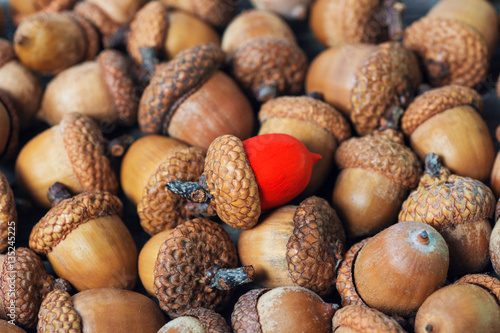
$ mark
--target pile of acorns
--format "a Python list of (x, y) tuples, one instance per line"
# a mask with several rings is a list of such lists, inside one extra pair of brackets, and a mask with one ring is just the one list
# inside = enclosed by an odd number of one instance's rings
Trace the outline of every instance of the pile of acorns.
[[(243, 11), (236, 0), (10, 0), (7, 12), (0, 16), (16, 27), (11, 40), (0, 39), (0, 167), (13, 174), (10, 180), (0, 171), (0, 315), (0, 332), (358, 332), (500, 332), (500, 200), (500, 165), (487, 124), (482, 116), (483, 102), (479, 88), (487, 81), (491, 59), (498, 41), (498, 13), (487, 0), (440, 0), (424, 17), (404, 26), (405, 5), (397, 0), (251, 0), (255, 8)], [(309, 60), (288, 23), (307, 19), (314, 36), (325, 48)], [(149, 239), (144, 245), (124, 220), (140, 225)], [(33, 208), (44, 213), (35, 222), (25, 219)], [(30, 234), (26, 245), (17, 238)], [(124, 216), (131, 206), (138, 214)]]

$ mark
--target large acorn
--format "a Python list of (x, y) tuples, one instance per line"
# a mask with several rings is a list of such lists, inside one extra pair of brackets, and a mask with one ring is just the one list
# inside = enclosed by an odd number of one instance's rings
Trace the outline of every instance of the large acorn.
[(497, 43), (498, 37), (498, 14), (493, 5), (485, 0), (441, 0), (431, 9), (426, 16), (416, 21), (405, 30), (404, 45), (417, 53), (422, 60), (428, 79), (432, 85), (437, 86), (456, 84), (473, 87), (486, 78), (489, 62)]
[(413, 98), (416, 89), (422, 78), (417, 59), (413, 53), (407, 50), (399, 43), (388, 42), (379, 45), (361, 44), (344, 45), (330, 48), (322, 52), (314, 59), (309, 68), (306, 79), (306, 91), (322, 93), (326, 101), (344, 113), (352, 122), (358, 134), (365, 135), (379, 127), (381, 119), (390, 111), (392, 106), (407, 107)]
[(298, 20), (302, 20), (306, 19), (309, 8), (313, 2), (313, 0), (249, 0), (256, 8), (271, 11), (276, 13), (288, 19)]
[(495, 208), (495, 199), (491, 190), (481, 182), (477, 180), (452, 174), (449, 169), (441, 165), (437, 156), (431, 153), (426, 158), (426, 168), (418, 187), (409, 196), (403, 204), (399, 216), (399, 221), (418, 221), (423, 222), (435, 228), (444, 238), (449, 247), (450, 257), (450, 276), (461, 276), (468, 273), (481, 271), (489, 262), (489, 252), (488, 248), (491, 232), (490, 220), (493, 216)]
[(192, 14), (196, 16), (207, 23), (220, 28), (226, 25), (232, 17), (237, 7), (237, 1), (233, 0), (207, 0), (203, 1), (189, 0), (160, 0), (165, 6), (179, 9)]
[(77, 0), (8, 0), (10, 8), (12, 12), (12, 16), (13, 20), (16, 25), (20, 23), (25, 18), (39, 12), (49, 13), (54, 12), (59, 12), (71, 9)]
[(332, 320), (333, 332), (344, 333), (364, 333), (368, 332), (377, 333), (407, 333), (396, 320), (375, 309), (359, 304), (352, 304), (344, 307), (335, 312), (335, 314)]
[(17, 147), (19, 134), (19, 119), (15, 108), (13, 103), (7, 95), (7, 94), (0, 91), (0, 163), (12, 157)]
[(219, 314), (211, 310), (203, 308), (194, 308), (183, 312), (182, 316), (171, 321), (162, 327), (158, 333), (182, 333), (186, 332), (201, 333), (230, 333), (231, 331), (224, 318)]
[(485, 182), (489, 177), (494, 164), (495, 151), (488, 127), (480, 114), (483, 105), (481, 97), (475, 90), (462, 86), (454, 85), (430, 90), (417, 97), (406, 110), (401, 120), (401, 127), (403, 131), (410, 139), (410, 145), (423, 161), (428, 153), (434, 153), (438, 155), (445, 166), (458, 175), (470, 177)]
[(291, 95), (299, 93), (302, 89), (307, 68), (307, 58), (303, 50), (299, 47), (292, 31), (285, 21), (274, 13), (262, 10), (248, 10), (238, 15), (228, 26), (224, 32), (222, 40), (222, 48), (226, 55), (226, 60), (229, 64), (233, 77), (260, 102), (263, 102), (281, 95)]
[(2, 253), (6, 250), (9, 245), (13, 245), (15, 240), (16, 235), (17, 213), (14, 196), (7, 179), (4, 174), (0, 171), (0, 253)]

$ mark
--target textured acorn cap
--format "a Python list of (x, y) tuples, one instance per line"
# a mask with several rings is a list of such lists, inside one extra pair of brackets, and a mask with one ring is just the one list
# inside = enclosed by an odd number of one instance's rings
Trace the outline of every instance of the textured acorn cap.
[(15, 54), (14, 49), (11, 42), (5, 39), (1, 38), (0, 39), (0, 67), (1, 67), (10, 61), (16, 58)]
[(354, 86), (351, 92), (351, 109), (350, 116), (357, 132), (361, 135), (365, 135), (379, 127), (381, 118), (386, 115), (391, 106), (399, 106), (406, 107), (409, 103), (417, 86), (421, 81), (421, 74), (416, 56), (410, 51), (404, 48), (400, 43), (392, 42), (387, 42), (379, 45), (375, 51), (371, 53), (358, 70), (356, 74)]
[(234, 309), (231, 316), (231, 321), (233, 329), (235, 333), (245, 333), (249, 332), (262, 333), (262, 328), (260, 324), (259, 317), (257, 309), (257, 304), (259, 297), (270, 290), (272, 290), (268, 288), (263, 288), (259, 289), (255, 289), (251, 290), (240, 297), (235, 305)]
[[(40, 11), (49, 13), (54, 12), (60, 12), (65, 10), (69, 10), (74, 5), (77, 0), (34, 0), (34, 6)], [(13, 11), (13, 19), (16, 24), (20, 24), (21, 20), (28, 16), (26, 14), (18, 13), (15, 11)]]
[(9, 137), (3, 152), (0, 151), (0, 162), (7, 159), (13, 155), (18, 143), (19, 133), (19, 119), (15, 108), (13, 103), (8, 95), (0, 89), (0, 102), (8, 114), (10, 123), (9, 129), (10, 127)]
[(219, 314), (212, 310), (204, 308), (192, 308), (182, 313), (182, 316), (188, 316), (193, 317), (199, 320), (206, 333), (230, 333), (231, 330), (223, 317)]
[(452, 85), (430, 90), (415, 98), (403, 115), (401, 122), (401, 130), (407, 135), (411, 135), (416, 128), (430, 118), (437, 114), (453, 108), (465, 105), (469, 105), (479, 112), (482, 112), (483, 103), (480, 95), (474, 90), (467, 87), (456, 85)]
[(332, 321), (333, 331), (340, 327), (349, 328), (356, 332), (375, 333), (404, 333), (406, 332), (397, 321), (377, 310), (364, 305), (350, 305), (336, 311)]
[(141, 131), (147, 133), (159, 133), (166, 134), (171, 119), (174, 113), (181, 102), (199, 88), (223, 62), (224, 56), (220, 47), (214, 44), (203, 44), (191, 48), (181, 52), (171, 61), (157, 65), (150, 83), (144, 92), (140, 102), (138, 121)]
[(328, 104), (317, 99), (305, 96), (295, 97), (286, 96), (273, 99), (263, 104), (259, 112), (259, 119), (262, 125), (268, 119), (273, 117), (284, 118), (292, 118), (315, 123), (319, 127), (331, 133), (336, 139), (338, 143), (342, 142), (351, 136), (351, 130), (348, 122), (340, 112)]
[(261, 212), (261, 207), (258, 184), (245, 152), (242, 142), (236, 136), (230, 135), (225, 135), (217, 138), (213, 141), (209, 147), (205, 161), (204, 173), (209, 191), (213, 197), (213, 201), (218, 215), (222, 221), (235, 228), (242, 229), (250, 229), (257, 223)]
[(95, 27), (86, 19), (82, 16), (73, 12), (64, 12), (64, 14), (74, 19), (80, 27), (85, 37), (86, 43), (87, 48), (85, 56), (82, 60), (94, 60), (100, 49), (100, 39)]
[(30, 235), (29, 245), (31, 249), (41, 254), (46, 254), (52, 251), (52, 248), (58, 245), (69, 233), (80, 225), (97, 218), (115, 215), (121, 215), (122, 211), (122, 202), (115, 196), (106, 192), (83, 192), (71, 198), (62, 201), (48, 212), (34, 227)]
[(37, 332), (57, 332), (78, 333), (82, 333), (82, 325), (81, 318), (75, 309), (70, 294), (64, 290), (56, 289), (47, 294), (47, 295), (41, 304), (38, 316)]
[[(471, 27), (458, 21), (444, 18), (432, 17), (434, 18), (424, 17), (410, 25), (405, 31), (404, 40), (404, 46), (416, 52), (423, 60), (429, 74), (429, 79), (432, 85), (437, 86), (442, 86), (452, 84), (457, 84), (472, 87), (476, 85), (486, 78), (489, 60), (488, 49), (487, 43), (479, 33)], [(447, 75), (432, 75), (432, 66), (437, 66), (437, 63), (442, 63), (448, 69), (440, 69)], [(432, 65), (428, 62), (434, 62)]]
[(83, 1), (77, 3), (74, 8), (73, 11), (83, 17), (99, 30), (100, 33), (103, 37), (103, 42), (107, 48), (108, 38), (110, 37), (120, 29), (122, 26), (111, 18), (98, 6), (94, 4), (87, 1)]
[(17, 223), (17, 213), (15, 205), (14, 195), (4, 174), (0, 172), (0, 253), (4, 252), (8, 245), (9, 225), (11, 230), (15, 230), (15, 223), (13, 226), (12, 222)]
[(218, 224), (207, 219), (197, 218), (183, 223), (174, 228), (160, 247), (154, 269), (154, 290), (161, 308), (172, 318), (178, 317), (186, 310), (190, 308), (203, 307), (218, 310), (229, 300), (230, 291), (214, 289), (209, 285), (207, 276), (213, 269), (228, 268), (235, 268), (238, 261), (235, 244), (231, 241), (228, 233)]
[(204, 165), (204, 155), (201, 149), (196, 147), (191, 147), (180, 151), (172, 152), (166, 156), (164, 160), (158, 167), (156, 171), (150, 178), (148, 184), (143, 191), (143, 197), (137, 208), (140, 219), (141, 225), (148, 234), (153, 235), (164, 230), (175, 228), (179, 224), (186, 220), (188, 200), (170, 191), (166, 188), (166, 184), (172, 181), (178, 180), (190, 182), (194, 182), (198, 181), (203, 171)]
[(222, 27), (226, 25), (232, 17), (237, 7), (237, 1), (233, 0), (206, 0), (202, 1), (194, 0), (162, 0), (162, 3), (169, 7), (178, 8), (191, 13), (198, 17), (202, 20), (216, 27)]
[(481, 287), (485, 289), (495, 296), (498, 302), (500, 302), (500, 280), (494, 277), (484, 274), (470, 274), (464, 276), (456, 281), (454, 283), (468, 283), (476, 285)]
[(343, 307), (351, 305), (360, 305), (367, 306), (365, 302), (362, 300), (357, 291), (354, 282), (353, 273), (354, 263), (360, 250), (361, 250), (370, 238), (367, 238), (355, 244), (347, 251), (341, 264), (338, 270), (337, 277), (336, 286), (337, 290), (341, 297), (341, 301)]

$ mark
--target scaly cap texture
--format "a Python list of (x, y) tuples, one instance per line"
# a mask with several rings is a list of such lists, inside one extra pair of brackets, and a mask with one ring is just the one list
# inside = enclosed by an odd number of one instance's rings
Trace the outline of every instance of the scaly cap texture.
[(9, 230), (11, 237), (14, 236), (15, 228), (17, 221), (17, 213), (15, 205), (14, 196), (12, 191), (6, 178), (4, 174), (0, 172), (0, 253), (3, 253), (8, 248)]
[(468, 283), (476, 285), (481, 287), (485, 289), (491, 293), (496, 297), (498, 302), (500, 302), (500, 280), (494, 277), (484, 274), (471, 274), (463, 276), (454, 283)]
[(81, 318), (75, 309), (70, 294), (63, 290), (55, 289), (47, 295), (41, 304), (38, 316), (37, 332), (53, 332), (76, 333), (82, 333), (82, 323)]
[(223, 317), (219, 314), (212, 310), (204, 308), (193, 308), (186, 311), (181, 315), (185, 316), (189, 316), (197, 318), (199, 320), (205, 331), (205, 333), (230, 333), (231, 330)]
[(397, 321), (377, 310), (363, 305), (350, 305), (336, 311), (332, 321), (333, 331), (340, 327), (349, 328), (356, 332), (371, 333), (404, 333), (406, 332)]
[(73, 11), (83, 17), (98, 29), (103, 38), (103, 42), (105, 47), (107, 47), (108, 39), (120, 29), (121, 25), (109, 17), (99, 6), (94, 4), (87, 1), (81, 1), (76, 4)]
[(272, 289), (264, 288), (251, 290), (240, 297), (235, 305), (231, 318), (232, 325), (235, 333), (262, 333), (262, 327), (261, 327), (257, 310), (257, 303), (260, 296)]
[(76, 13), (72, 12), (64, 12), (64, 14), (74, 19), (77, 23), (81, 29), (85, 37), (86, 45), (87, 46), (86, 53), (82, 60), (88, 60), (86, 61), (94, 60), (100, 49), (100, 43), (101, 45), (100, 39), (98, 33), (92, 23), (82, 16)]
[(341, 297), (342, 305), (344, 307), (350, 305), (362, 305), (367, 306), (365, 302), (361, 298), (357, 292), (354, 282), (353, 273), (354, 275), (354, 263), (359, 252), (364, 246), (370, 238), (367, 238), (353, 245), (346, 253), (344, 259), (341, 264), (338, 270), (336, 285), (337, 290)]

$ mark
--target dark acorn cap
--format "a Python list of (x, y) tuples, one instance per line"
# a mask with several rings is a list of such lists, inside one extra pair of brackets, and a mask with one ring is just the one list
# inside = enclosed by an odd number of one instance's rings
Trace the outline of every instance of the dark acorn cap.
[(83, 329), (82, 320), (75, 308), (70, 294), (66, 291), (58, 289), (55, 289), (48, 294), (42, 302), (38, 316), (37, 332), (56, 332), (81, 333)]

